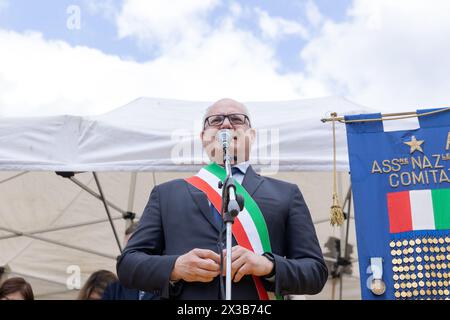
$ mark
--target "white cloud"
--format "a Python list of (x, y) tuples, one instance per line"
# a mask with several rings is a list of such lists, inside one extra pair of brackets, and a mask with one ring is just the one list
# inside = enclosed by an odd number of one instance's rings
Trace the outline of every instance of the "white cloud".
[(306, 4), (306, 16), (309, 22), (313, 27), (317, 27), (323, 22), (324, 18), (322, 14), (317, 6), (312, 0), (308, 0)]
[[(419, 0), (377, 0), (355, 0), (346, 22), (338, 23), (326, 19), (311, 3), (307, 14), (310, 24), (317, 26), (301, 54), (306, 69), (301, 73), (278, 74), (280, 63), (276, 55), (276, 38), (290, 32), (300, 37), (305, 36), (298, 27), (282, 22), (259, 9), (261, 14), (233, 2), (213, 21), (207, 18), (209, 13), (223, 4), (218, 0), (190, 2), (190, 9), (181, 2), (176, 2), (177, 12), (169, 13), (172, 2), (163, 7), (163, 1), (151, 10), (146, 1), (126, 0), (118, 15), (118, 31), (121, 36), (132, 37), (147, 47), (156, 46), (160, 52), (156, 59), (143, 63), (122, 60), (118, 57), (105, 54), (98, 50), (71, 46), (62, 41), (47, 41), (38, 33), (22, 33), (0, 30), (0, 115), (30, 115), (72, 113), (79, 114), (94, 114), (104, 112), (142, 96), (195, 100), (215, 100), (226, 96), (241, 100), (281, 100), (313, 97), (336, 94), (370, 107), (385, 110), (413, 109), (417, 106), (432, 107), (449, 104), (450, 42), (446, 39), (450, 31), (450, 22), (445, 14), (450, 11), (450, 1), (435, 0), (432, 6)], [(254, 33), (236, 28), (236, 19), (248, 19), (250, 14), (276, 21), (273, 29), (267, 28), (270, 38), (259, 38)], [(159, 16), (152, 10), (159, 10)]]
[[(0, 114), (7, 115), (33, 115), (57, 113), (76, 113), (83, 114), (91, 112), (91, 108), (104, 111), (106, 107), (117, 106), (135, 98), (143, 84), (142, 73), (138, 64), (130, 62), (124, 62), (113, 56), (108, 56), (97, 50), (81, 47), (73, 47), (62, 41), (45, 41), (39, 33), (29, 33), (21, 34), (0, 30), (0, 42), (5, 50), (0, 50)], [(127, 81), (134, 82), (133, 86), (128, 86)]]
[(198, 46), (188, 47), (178, 47), (156, 59), (145, 63), (124, 61), (115, 56), (107, 55), (97, 50), (84, 47), (73, 47), (62, 41), (47, 41), (38, 33), (21, 34), (14, 32), (0, 31), (0, 42), (6, 50), (0, 50), (0, 115), (16, 116), (58, 114), (66, 113), (77, 114), (95, 114), (107, 111), (141, 96), (196, 100), (214, 100), (228, 96), (243, 100), (257, 100), (292, 99), (298, 96), (294, 89), (293, 80), (279, 75), (275, 71), (277, 66), (272, 49), (259, 41), (248, 33), (236, 30), (225, 24), (215, 31)]
[[(127, 0), (124, 4), (118, 23), (119, 33), (123, 36), (128, 35), (146, 43), (156, 42), (161, 52), (156, 59), (143, 63), (122, 60), (118, 57), (105, 54), (98, 50), (82, 47), (73, 47), (62, 41), (47, 41), (38, 33), (21, 33), (0, 31), (0, 42), (6, 50), (0, 51), (0, 115), (24, 115), (73, 113), (78, 114), (94, 114), (104, 112), (141, 96), (194, 100), (215, 100), (226, 96), (241, 100), (265, 100), (294, 99), (299, 97), (297, 86), (299, 75), (282, 76), (276, 72), (278, 65), (273, 47), (256, 38), (252, 33), (236, 29), (234, 21), (240, 14), (238, 6), (232, 5), (228, 14), (215, 21), (212, 28), (205, 15), (218, 1), (198, 1), (193, 10), (182, 2), (166, 4), (164, 8), (162, 2), (151, 10), (146, 1)], [(169, 13), (174, 4), (179, 10), (175, 13)], [(159, 17), (152, 11), (158, 9)], [(192, 19), (194, 25), (188, 26)]]
[(285, 35), (296, 35), (302, 38), (308, 38), (308, 31), (304, 26), (297, 22), (278, 17), (273, 17), (269, 15), (266, 11), (256, 8), (255, 11), (258, 15), (259, 25), (262, 31), (264, 36), (271, 39), (278, 39)]
[(450, 43), (447, 38), (450, 33), (450, 21), (447, 16), (450, 11), (450, 2), (446, 0), (436, 0), (431, 3), (420, 0), (377, 0), (355, 0), (350, 12), (350, 20), (340, 23), (326, 22), (318, 37), (311, 40), (301, 54), (306, 66), (305, 84), (322, 86), (330, 93), (343, 94), (355, 101), (370, 107), (386, 110), (414, 109), (420, 107), (448, 106), (450, 101), (450, 79), (448, 75), (450, 71)]
[(202, 36), (210, 31), (206, 18), (208, 13), (213, 9), (220, 4), (219, 0), (173, 0), (169, 1), (161, 0), (155, 0), (151, 1), (143, 0), (125, 0), (117, 20), (119, 37), (133, 37), (137, 39), (146, 46), (161, 47), (164, 49), (176, 45), (181, 41), (198, 41)]
[(118, 14), (118, 10), (116, 6), (116, 1), (114, 0), (98, 0), (94, 1), (88, 0), (84, 0), (83, 5), (83, 7), (87, 9), (88, 13), (92, 15), (101, 15), (106, 18), (110, 20), (114, 20)]
[(236, 2), (232, 2), (229, 7), (231, 13), (233, 17), (237, 17), (236, 18), (241, 16), (244, 10), (240, 4)]

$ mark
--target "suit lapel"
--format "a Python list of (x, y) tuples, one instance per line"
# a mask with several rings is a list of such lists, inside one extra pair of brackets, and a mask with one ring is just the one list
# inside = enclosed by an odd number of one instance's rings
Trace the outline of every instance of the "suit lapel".
[(200, 190), (188, 183), (186, 183), (188, 188), (189, 192), (194, 200), (194, 201), (200, 210), (200, 211), (213, 227), (219, 232), (221, 232), (220, 231), (219, 227), (215, 221), (214, 217), (212, 215), (211, 209), (207, 198), (205, 194)]
[[(205, 194), (201, 191), (190, 184), (186, 183), (188, 190), (194, 201), (207, 221), (220, 233), (220, 228), (215, 221), (214, 217), (212, 216), (211, 209), (209, 205), (208, 200)], [(247, 170), (242, 184), (249, 194), (252, 196), (263, 182), (264, 181), (261, 176), (256, 173), (250, 165)]]
[(249, 166), (246, 172), (242, 185), (250, 195), (251, 196), (252, 196), (263, 182), (263, 178), (259, 175), (253, 170), (252, 166)]

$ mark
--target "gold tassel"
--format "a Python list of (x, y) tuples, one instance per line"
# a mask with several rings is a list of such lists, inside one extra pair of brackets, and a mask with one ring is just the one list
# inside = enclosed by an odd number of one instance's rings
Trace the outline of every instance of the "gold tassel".
[(336, 225), (340, 226), (345, 222), (345, 217), (341, 206), (339, 202), (337, 191), (337, 181), (336, 158), (336, 141), (335, 124), (337, 113), (331, 113), (332, 120), (333, 134), (333, 197), (333, 203), (331, 207), (330, 216), (330, 221), (332, 226)]
[(331, 225), (333, 226), (337, 225), (340, 226), (344, 223), (345, 219), (343, 211), (339, 203), (338, 196), (337, 194), (333, 194), (333, 204), (331, 207), (331, 211), (330, 215)]

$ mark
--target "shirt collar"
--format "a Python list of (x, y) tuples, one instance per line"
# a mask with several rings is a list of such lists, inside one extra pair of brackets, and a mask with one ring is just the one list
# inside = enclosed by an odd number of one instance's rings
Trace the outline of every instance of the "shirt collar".
[(233, 166), (234, 167), (240, 168), (238, 169), (245, 175), (248, 168), (250, 164), (250, 161), (245, 161)]
[[(244, 161), (246, 162), (242, 162), (236, 165), (231, 166), (234, 167), (238, 167), (241, 172), (241, 173), (245, 175), (247, 170), (250, 165), (250, 161)], [(223, 169), (223, 165), (219, 165), (222, 167)]]

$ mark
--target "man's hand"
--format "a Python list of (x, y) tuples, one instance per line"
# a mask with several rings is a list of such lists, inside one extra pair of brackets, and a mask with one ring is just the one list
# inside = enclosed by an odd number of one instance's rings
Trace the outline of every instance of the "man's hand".
[(175, 281), (182, 280), (189, 282), (210, 282), (220, 274), (220, 267), (219, 262), (220, 258), (218, 254), (210, 250), (200, 249), (194, 249), (177, 258), (169, 280)]
[[(265, 276), (270, 274), (274, 267), (274, 264), (270, 260), (263, 256), (255, 253), (247, 249), (240, 246), (236, 246), (232, 248), (232, 266), (231, 277), (234, 282), (239, 282), (244, 275)], [(226, 270), (226, 263), (224, 260), (224, 275), (225, 275)], [(226, 249), (223, 252), (224, 259), (226, 259)]]

